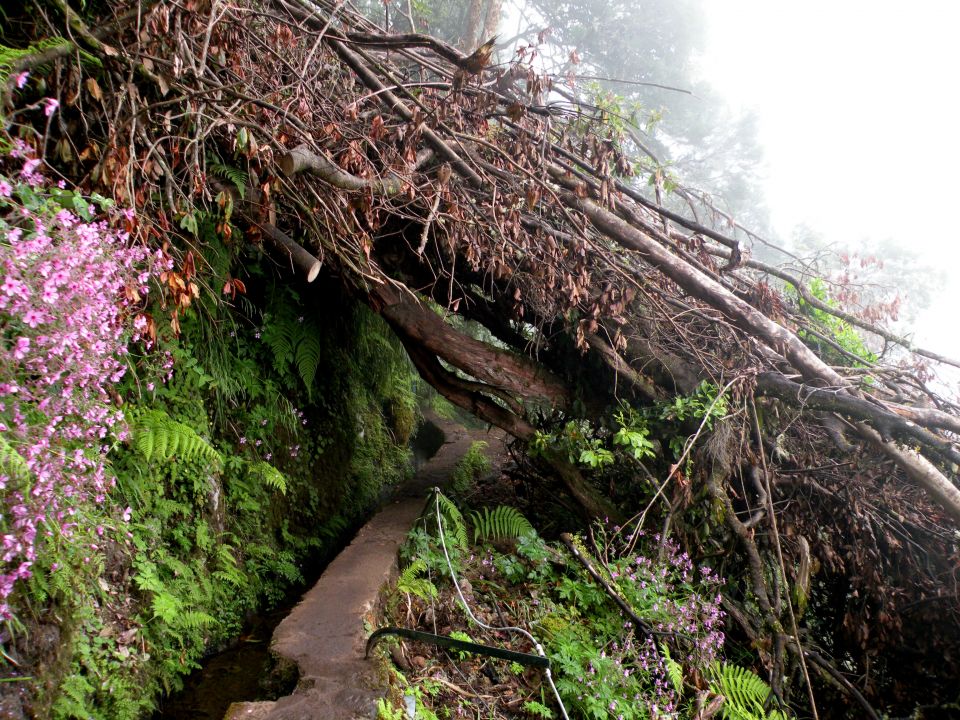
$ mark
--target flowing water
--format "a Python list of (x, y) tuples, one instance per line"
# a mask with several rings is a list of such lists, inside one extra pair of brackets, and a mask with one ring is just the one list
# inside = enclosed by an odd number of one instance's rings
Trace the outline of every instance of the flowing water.
[(221, 720), (232, 702), (275, 699), (289, 693), (297, 683), (295, 673), (284, 674), (276, 665), (269, 651), (269, 645), (274, 629), (291, 610), (296, 600), (288, 603), (267, 614), (253, 617), (247, 631), (230, 647), (209, 657), (200, 668), (187, 678), (183, 690), (164, 699), (152, 720)]

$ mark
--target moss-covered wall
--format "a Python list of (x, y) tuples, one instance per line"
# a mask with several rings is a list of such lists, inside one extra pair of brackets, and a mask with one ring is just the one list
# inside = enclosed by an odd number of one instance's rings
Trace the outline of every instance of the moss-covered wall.
[[(95, 506), (78, 528), (86, 537), (48, 537), (33, 576), (12, 599), (17, 615), (16, 636), (9, 639), (20, 665), (7, 668), (14, 682), (0, 683), (0, 710), (10, 717), (133, 719), (148, 715), (160, 693), (174, 691), (208, 650), (238, 635), (248, 614), (271, 606), (305, 581), (305, 567), (315, 567), (411, 467), (407, 443), (416, 422), (412, 368), (382, 320), (342, 294), (333, 281), (295, 288), (259, 257), (245, 258), (242, 267), (226, 248), (213, 242), (197, 275), (207, 288), (179, 320), (182, 334), (163, 333), (152, 351), (132, 349), (129, 372), (118, 393), (133, 433), (109, 452), (116, 484), (106, 505), (127, 509), (119, 520), (105, 513), (99, 522)], [(234, 272), (242, 277), (245, 291), (226, 302), (218, 291)], [(155, 308), (157, 320), (170, 309)]]

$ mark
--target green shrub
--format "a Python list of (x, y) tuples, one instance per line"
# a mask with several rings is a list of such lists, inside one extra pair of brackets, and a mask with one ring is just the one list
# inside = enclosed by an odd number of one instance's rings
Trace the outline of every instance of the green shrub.
[(467, 494), (477, 480), (490, 471), (491, 463), (484, 453), (487, 443), (483, 441), (474, 441), (468, 450), (457, 464), (451, 476), (450, 485), (451, 493), (457, 496), (462, 496)]

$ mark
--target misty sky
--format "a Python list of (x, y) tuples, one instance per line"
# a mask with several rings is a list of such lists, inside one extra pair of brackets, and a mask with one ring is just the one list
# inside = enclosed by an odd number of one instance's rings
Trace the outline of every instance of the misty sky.
[(806, 0), (801, 4), (758, 0), (708, 0), (703, 3), (709, 19), (710, 46), (702, 62), (702, 74), (735, 105), (754, 109), (760, 116), (760, 138), (768, 159), (765, 185), (775, 227), (782, 236), (789, 237), (794, 224), (804, 222), (823, 234), (828, 242), (853, 245), (860, 237), (891, 238), (922, 253), (935, 267), (948, 269), (948, 286), (916, 326), (918, 343), (960, 358), (960, 334), (955, 330), (960, 309), (960, 273), (952, 271), (960, 262), (960, 228), (950, 224), (960, 201), (960, 77), (960, 2), (916, 0), (912, 3), (856, 0)]

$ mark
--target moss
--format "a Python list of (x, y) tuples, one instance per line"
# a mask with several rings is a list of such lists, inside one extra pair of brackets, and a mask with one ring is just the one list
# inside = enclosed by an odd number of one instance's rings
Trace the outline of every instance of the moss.
[[(29, 593), (19, 598), (18, 610), (34, 632), (33, 616), (60, 616), (60, 647), (43, 657), (24, 652), (24, 666), (35, 672), (25, 695), (44, 717), (134, 720), (150, 710), (160, 693), (174, 692), (206, 652), (238, 636), (248, 615), (276, 604), (307, 581), (304, 569), (335, 552), (343, 535), (358, 524), (386, 493), (410, 474), (411, 454), (406, 445), (417, 424), (412, 366), (385, 324), (370, 311), (329, 288), (314, 289), (308, 302), (280, 284), (250, 277), (250, 303), (244, 314), (211, 301), (183, 320), (183, 338), (166, 343), (175, 360), (173, 379), (146, 393), (153, 369), (144, 361), (126, 382), (127, 407), (145, 413), (160, 412), (216, 449), (219, 458), (145, 455), (134, 444), (117, 446), (110, 456), (117, 483), (109, 502), (89, 513), (130, 506), (130, 524), (104, 517), (104, 536), (49, 542)], [(271, 316), (288, 318), (311, 317), (316, 369), (308, 373), (294, 362), (281, 362), (264, 336)]]
[(477, 480), (490, 471), (491, 464), (484, 451), (488, 444), (483, 441), (474, 441), (468, 450), (458, 462), (451, 476), (450, 490), (453, 495), (462, 497), (470, 491)]

